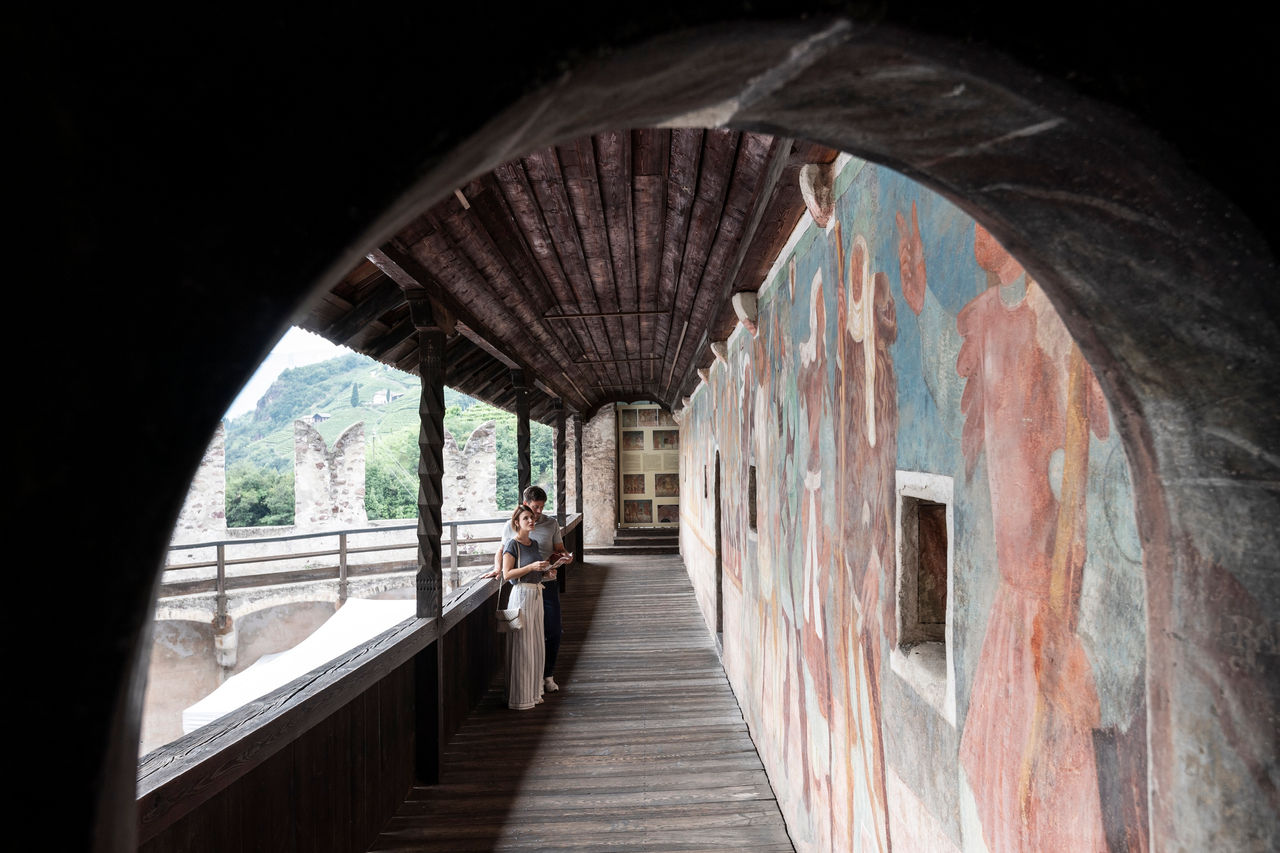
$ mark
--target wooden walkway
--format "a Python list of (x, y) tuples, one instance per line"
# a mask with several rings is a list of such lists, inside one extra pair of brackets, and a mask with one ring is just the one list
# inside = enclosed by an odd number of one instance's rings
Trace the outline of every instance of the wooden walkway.
[(563, 602), (565, 631), (556, 674), (562, 689), (530, 711), (510, 711), (501, 700), (501, 678), (448, 746), (441, 786), (414, 788), (374, 845), (375, 850), (450, 851), (525, 850), (658, 851), (696, 850), (793, 851), (778, 806), (698, 608), (679, 556), (618, 557), (573, 570)]

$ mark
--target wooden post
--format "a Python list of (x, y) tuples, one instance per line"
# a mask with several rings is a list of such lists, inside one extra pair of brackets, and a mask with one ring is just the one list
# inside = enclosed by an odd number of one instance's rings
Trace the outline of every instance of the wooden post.
[[(417, 617), (442, 619), (443, 587), (441, 544), (442, 507), (445, 332), (426, 293), (422, 289), (405, 288), (405, 294), (418, 338), (421, 391), (420, 403), (418, 521)], [(416, 756), (415, 765), (418, 781), (424, 784), (438, 784), (443, 747), (443, 642), (441, 637), (416, 657)]]
[(562, 527), (566, 521), (567, 503), (567, 490), (565, 465), (566, 461), (566, 437), (565, 433), (566, 421), (562, 400), (553, 400), (552, 404), (555, 415), (555, 433), (556, 501), (557, 521)]
[(226, 565), (225, 544), (220, 543), (216, 547), (216, 583), (215, 604), (216, 608), (215, 625), (220, 629), (224, 627), (227, 614), (226, 571)]
[(347, 601), (348, 593), (348, 554), (347, 550), (348, 544), (347, 535), (345, 532), (339, 534), (339, 606)]
[(458, 588), (460, 579), (459, 572), (458, 531), (458, 525), (455, 523), (450, 523), (450, 542), (451, 554), (450, 558), (451, 572), (451, 583), (454, 590)]
[[(575, 436), (575, 512), (581, 515), (584, 511), (583, 460), (583, 414), (579, 412), (573, 416)], [(584, 560), (585, 542), (585, 517), (578, 524), (576, 542), (578, 546), (574, 562), (581, 564)]]
[(511, 370), (511, 377), (516, 399), (518, 470), (518, 486), (517, 503), (522, 503), (524, 491), (531, 483), (530, 435), (529, 412), (529, 393), (523, 370)]

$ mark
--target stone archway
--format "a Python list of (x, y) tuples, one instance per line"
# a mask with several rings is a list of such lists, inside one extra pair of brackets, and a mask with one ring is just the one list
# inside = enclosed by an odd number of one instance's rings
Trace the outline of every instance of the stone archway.
[[(1244, 846), (1274, 823), (1275, 626), (1276, 472), (1278, 334), (1274, 263), (1264, 239), (1230, 202), (1179, 162), (1178, 154), (1137, 122), (995, 53), (905, 30), (826, 19), (679, 31), (658, 10), (625, 30), (632, 44), (554, 80), (548, 69), (583, 43), (618, 42), (571, 27), (563, 39), (493, 60), (513, 75), (534, 66), (547, 85), (506, 108), (526, 83), (494, 85), (491, 67), (458, 77), (462, 48), (439, 45), (457, 90), (428, 115), (406, 109), (419, 79), (337, 61), (308, 81), (298, 71), (321, 67), (310, 49), (270, 38), (247, 39), (239, 64), (293, 85), (296, 97), (271, 98), (272, 86), (225, 73), (223, 45), (147, 45), (121, 71), (92, 49), (79, 60), (101, 78), (67, 81), (63, 70), (52, 74), (61, 149), (69, 152), (67, 210), (52, 275), (81, 300), (76, 309), (127, 338), (128, 388), (144, 395), (139, 419), (169, 425), (173, 440), (157, 445), (153, 428), (115, 432), (124, 461), (139, 472), (123, 490), (139, 516), (128, 531), (89, 520), (84, 528), (119, 564), (100, 631), (105, 640), (84, 667), (88, 712), (69, 716), (67, 746), (94, 790), (68, 808), (85, 812), (84, 834), (100, 849), (129, 849), (133, 760), (154, 566), (212, 425), (301, 298), (332, 280), (420, 205), (440, 199), (468, 177), (550, 141), (606, 128), (665, 124), (716, 124), (810, 138), (897, 169), (953, 200), (996, 235), (1041, 282), (1100, 379), (1115, 412), (1134, 468), (1148, 574), (1153, 839), (1158, 847)], [(394, 123), (394, 143), (325, 135), (349, 115), (343, 104), (358, 104)], [(82, 474), (69, 468), (37, 481), (34, 501), (77, 486)], [(131, 270), (139, 232), (151, 238), (154, 292)], [(81, 402), (89, 411), (106, 408), (112, 397), (86, 380)], [(1237, 729), (1224, 731), (1209, 693), (1237, 712)], [(117, 275), (126, 296), (104, 301), (103, 276)], [(172, 318), (198, 316), (208, 345)], [(1229, 153), (1208, 128), (1198, 150)], [(386, 208), (424, 162), (420, 181)], [(1010, 48), (1016, 36), (1004, 28), (994, 42)], [(130, 48), (152, 34), (143, 29), (125, 39)], [(68, 376), (85, 366), (68, 353)], [(161, 151), (155, 141), (173, 138), (182, 143)], [(964, 26), (936, 26), (964, 38)]]
[(1237, 226), (1240, 216), (1180, 164), (1178, 154), (1126, 116), (1034, 76), (1003, 58), (886, 28), (864, 31), (838, 19), (789, 30), (769, 27), (703, 31), (652, 43), (585, 68), (503, 113), (415, 187), (384, 220), (386, 228), (498, 160), (564, 138), (620, 126), (713, 125), (808, 138), (896, 169), (949, 198), (995, 234), (1042, 285), (1103, 385), (1131, 460), (1146, 559), (1151, 820), (1156, 847), (1235, 845), (1267, 822), (1275, 807), (1273, 733), (1266, 722), (1274, 712), (1277, 584), (1269, 566), (1280, 544), (1280, 532), (1261, 519), (1277, 517), (1275, 441), (1280, 418), (1270, 375), (1280, 348), (1274, 266), (1259, 234)]

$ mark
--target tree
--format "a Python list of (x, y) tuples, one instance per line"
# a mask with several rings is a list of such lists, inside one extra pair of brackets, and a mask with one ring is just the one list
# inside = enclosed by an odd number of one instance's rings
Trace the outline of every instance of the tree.
[(256, 468), (242, 462), (227, 473), (226, 500), (225, 505), (227, 526), (231, 528), (239, 527), (288, 525), (294, 523), (294, 480), (292, 471), (276, 471)]
[(353, 382), (352, 384), (350, 400), (350, 404), (353, 409), (360, 405), (360, 400), (358, 390), (359, 387), (357, 383)]
[(367, 516), (371, 519), (391, 519), (414, 518), (417, 514), (418, 481), (417, 468), (419, 452), (416, 432), (407, 430), (391, 435), (380, 441), (366, 461), (366, 490), (365, 503)]
[(366, 462), (366, 487), (365, 504), (367, 516), (370, 520), (415, 518), (417, 514), (417, 478), (411, 478), (388, 457), (379, 457)]

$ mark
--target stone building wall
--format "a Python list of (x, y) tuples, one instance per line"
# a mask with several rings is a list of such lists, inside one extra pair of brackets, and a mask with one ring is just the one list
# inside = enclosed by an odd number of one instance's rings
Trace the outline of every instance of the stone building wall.
[(613, 545), (617, 516), (617, 492), (616, 409), (611, 405), (602, 408), (583, 428), (584, 500), (584, 545)]
[(566, 505), (563, 512), (570, 515), (576, 511), (576, 432), (574, 427), (576, 416), (569, 416), (565, 419)]

